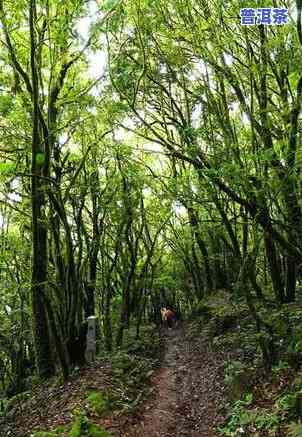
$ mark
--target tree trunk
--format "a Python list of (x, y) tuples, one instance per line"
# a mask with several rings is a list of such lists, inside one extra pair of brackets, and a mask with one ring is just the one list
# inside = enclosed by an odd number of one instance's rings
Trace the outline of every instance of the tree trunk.
[(286, 293), (285, 299), (287, 303), (293, 302), (295, 301), (296, 287), (296, 260), (294, 257), (288, 256), (286, 258), (286, 289), (285, 293)]
[(279, 257), (276, 249), (275, 244), (270, 234), (265, 232), (264, 238), (265, 242), (265, 246), (267, 259), (269, 267), (271, 279), (272, 279), (273, 290), (277, 300), (280, 303), (284, 303), (285, 296), (284, 295), (284, 285), (283, 280), (281, 274), (281, 265)]
[(43, 165), (47, 162), (49, 157), (47, 157), (41, 141), (39, 121), (39, 87), (35, 56), (36, 49), (35, 32), (35, 27), (36, 5), (34, 0), (30, 0), (30, 6), (29, 17), (30, 31), (31, 53), (32, 95), (33, 108), (32, 125), (32, 163), (31, 170), (32, 174), (31, 181), (32, 224), (32, 269), (31, 288), (32, 300), (33, 328), (36, 356), (36, 364), (39, 376), (43, 378), (49, 377), (54, 374), (54, 364), (51, 352), (49, 327), (47, 317), (45, 301), (47, 290), (47, 267), (48, 263), (47, 240), (47, 229), (45, 213), (44, 211), (46, 207), (45, 194), (46, 183), (44, 179)]
[(109, 287), (106, 291), (105, 302), (104, 324), (104, 328), (105, 346), (107, 351), (111, 352), (112, 350), (112, 333), (111, 316), (110, 312), (111, 306), (111, 295), (112, 293), (110, 288)]
[(209, 260), (209, 257), (206, 245), (202, 238), (201, 237), (198, 225), (198, 219), (197, 214), (192, 207), (188, 207), (187, 208), (190, 224), (193, 230), (194, 236), (195, 234), (196, 241), (203, 257), (205, 269), (207, 289), (207, 291), (211, 291), (213, 288), (212, 278)]

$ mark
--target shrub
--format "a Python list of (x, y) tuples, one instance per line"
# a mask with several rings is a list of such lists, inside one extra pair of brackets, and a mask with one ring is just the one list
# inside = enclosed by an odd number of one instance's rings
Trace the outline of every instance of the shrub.
[(287, 427), (288, 431), (288, 436), (291, 437), (302, 437), (302, 424), (292, 423)]
[(111, 402), (108, 394), (104, 394), (100, 392), (97, 392), (93, 391), (88, 395), (87, 400), (88, 403), (90, 408), (95, 414), (100, 415), (106, 412), (110, 407)]
[(90, 422), (84, 414), (77, 412), (71, 425), (61, 426), (52, 431), (37, 431), (32, 434), (31, 437), (60, 437), (68, 435), (68, 437), (112, 437), (110, 433), (97, 425)]
[(96, 425), (91, 423), (86, 416), (81, 413), (77, 413), (71, 429), (67, 437), (110, 437), (110, 435), (107, 431)]

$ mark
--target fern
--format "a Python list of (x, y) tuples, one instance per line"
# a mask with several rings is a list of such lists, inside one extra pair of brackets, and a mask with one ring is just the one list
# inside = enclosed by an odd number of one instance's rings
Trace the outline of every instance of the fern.
[(288, 435), (291, 437), (302, 437), (302, 424), (295, 423), (291, 423), (287, 428), (289, 433)]

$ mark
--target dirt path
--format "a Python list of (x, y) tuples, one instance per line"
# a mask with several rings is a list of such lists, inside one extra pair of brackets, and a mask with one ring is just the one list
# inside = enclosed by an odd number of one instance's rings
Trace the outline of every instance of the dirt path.
[(136, 424), (123, 433), (123, 437), (213, 437), (217, 435), (214, 429), (224, 418), (222, 409), (226, 402), (223, 395), (224, 390), (222, 372), (223, 358), (211, 351), (208, 345), (207, 338), (196, 340), (183, 328), (166, 332), (165, 340), (165, 353), (161, 369), (154, 376), (152, 382), (154, 389), (154, 397), (145, 404)]
[[(164, 350), (161, 368), (152, 375), (151, 380), (152, 394), (135, 415), (116, 415), (106, 418), (99, 418), (100, 424), (109, 430), (116, 437), (212, 437), (219, 435), (213, 430), (224, 419), (222, 409), (225, 405), (222, 369), (226, 358), (211, 350), (206, 332), (190, 335), (191, 325), (187, 323), (184, 328), (168, 331), (163, 335), (164, 345)], [(80, 375), (75, 375), (65, 384), (61, 386), (51, 384), (37, 387), (28, 401), (19, 405), (11, 411), (2, 424), (0, 419), (0, 437), (26, 437), (32, 434), (31, 430), (35, 428), (44, 429), (54, 428), (70, 422), (71, 413), (76, 408), (85, 408), (87, 393), (87, 389), (102, 390), (110, 387), (111, 381), (111, 368), (108, 363), (100, 361), (93, 366), (82, 369)]]

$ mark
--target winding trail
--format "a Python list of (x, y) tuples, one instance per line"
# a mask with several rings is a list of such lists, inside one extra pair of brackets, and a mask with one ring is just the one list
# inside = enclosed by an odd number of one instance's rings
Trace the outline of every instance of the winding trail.
[(165, 352), (162, 366), (153, 376), (151, 383), (153, 387), (153, 397), (146, 402), (137, 418), (136, 422), (123, 432), (123, 437), (216, 437), (215, 427), (224, 420), (223, 411), (226, 401), (224, 397), (223, 372), (224, 358), (210, 349), (207, 336), (198, 338), (191, 336), (189, 331), (185, 327), (166, 332), (165, 339)]
[[(150, 381), (152, 393), (135, 414), (114, 415), (104, 418), (98, 416), (94, 417), (94, 421), (110, 431), (114, 437), (214, 437), (220, 435), (214, 430), (224, 419), (224, 411), (226, 404), (226, 400), (224, 396), (223, 369), (227, 358), (223, 353), (211, 350), (209, 337), (206, 328), (202, 329), (190, 323), (185, 323), (182, 327), (174, 330), (163, 332), (163, 357), (161, 367), (151, 376)], [(87, 389), (100, 390), (110, 389), (111, 381), (111, 366), (108, 362), (98, 361), (94, 365), (82, 369), (80, 374), (72, 376), (67, 383), (60, 386), (52, 383), (37, 386), (28, 400), (22, 402), (9, 412), (4, 421), (0, 422), (0, 437), (30, 437), (34, 429), (53, 429), (60, 425), (70, 423), (72, 413), (76, 407), (85, 409), (87, 393)]]

